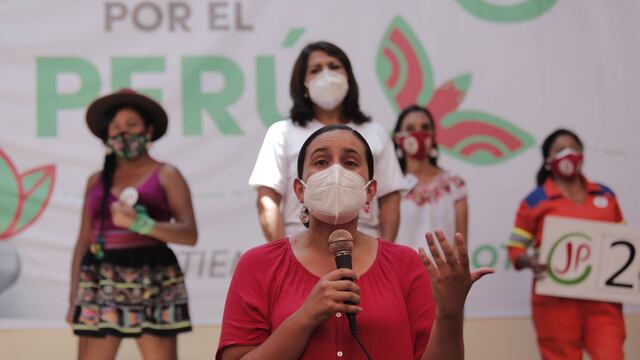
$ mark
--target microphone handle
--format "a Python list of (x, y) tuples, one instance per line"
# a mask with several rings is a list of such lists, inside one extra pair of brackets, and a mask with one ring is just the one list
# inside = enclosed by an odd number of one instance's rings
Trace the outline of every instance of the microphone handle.
[[(335, 256), (336, 265), (338, 269), (345, 268), (352, 269), (352, 258), (350, 253), (348, 254), (339, 254)], [(355, 335), (357, 333), (357, 329), (355, 315), (357, 314), (351, 313), (346, 313), (349, 323), (351, 332)], [(353, 302), (349, 301), (345, 301), (346, 304), (353, 305)], [(343, 280), (347, 280), (354, 281), (350, 278), (343, 278)]]
[[(347, 268), (348, 269), (352, 269), (352, 258), (350, 253), (339, 253), (335, 256), (335, 260), (337, 269)], [(342, 280), (348, 280), (352, 281), (354, 279), (348, 278), (342, 278)]]
[(346, 254), (340, 254), (340, 253), (335, 256), (335, 259), (336, 265), (338, 269), (345, 268), (352, 269), (352, 258), (350, 253)]

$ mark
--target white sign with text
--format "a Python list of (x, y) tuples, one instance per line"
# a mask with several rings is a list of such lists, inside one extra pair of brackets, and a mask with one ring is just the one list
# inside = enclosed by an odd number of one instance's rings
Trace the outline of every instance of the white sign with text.
[(545, 219), (540, 252), (540, 262), (548, 264), (546, 277), (536, 283), (536, 294), (583, 299), (640, 304), (640, 232), (625, 225), (605, 222), (580, 220), (569, 218), (550, 216)]

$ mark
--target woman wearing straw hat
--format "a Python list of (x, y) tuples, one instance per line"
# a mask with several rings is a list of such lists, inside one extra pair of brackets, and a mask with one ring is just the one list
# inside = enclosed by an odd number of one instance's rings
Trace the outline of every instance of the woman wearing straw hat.
[(181, 269), (168, 243), (194, 245), (197, 240), (197, 231), (189, 187), (176, 167), (154, 160), (147, 151), (147, 145), (163, 136), (167, 128), (167, 114), (157, 102), (132, 90), (125, 89), (97, 99), (88, 108), (86, 119), (90, 131), (104, 142), (107, 149), (103, 169), (89, 177), (86, 189), (80, 231), (73, 255), (69, 304), (67, 318), (79, 340), (79, 359), (114, 359), (122, 337), (135, 337), (144, 358), (165, 359), (177, 359), (176, 334), (191, 330), (187, 295)]

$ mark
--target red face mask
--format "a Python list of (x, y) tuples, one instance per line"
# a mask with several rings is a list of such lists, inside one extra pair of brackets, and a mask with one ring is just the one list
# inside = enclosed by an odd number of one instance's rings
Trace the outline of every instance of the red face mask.
[(408, 156), (419, 160), (426, 159), (433, 144), (433, 132), (419, 131), (412, 131), (407, 134), (397, 135), (397, 141), (402, 151)]
[(575, 150), (570, 148), (565, 148), (557, 154), (554, 157), (550, 162), (551, 171), (553, 175), (564, 179), (571, 180), (578, 176), (580, 173), (578, 169), (579, 166), (582, 162), (583, 156)]

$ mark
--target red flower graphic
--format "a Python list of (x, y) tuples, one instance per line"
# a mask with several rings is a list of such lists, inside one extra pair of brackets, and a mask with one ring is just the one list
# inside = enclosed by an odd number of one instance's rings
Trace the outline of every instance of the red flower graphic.
[(464, 161), (479, 165), (495, 164), (520, 154), (534, 143), (533, 137), (526, 132), (510, 122), (493, 115), (480, 111), (458, 110), (466, 94), (471, 81), (471, 74), (464, 74), (446, 82), (434, 90), (434, 79), (431, 66), (422, 46), (410, 27), (400, 16), (392, 20), (378, 49), (377, 64), (378, 78), (391, 104), (397, 112), (410, 105), (416, 104), (428, 107), (434, 116), (438, 143), (443, 151)]

